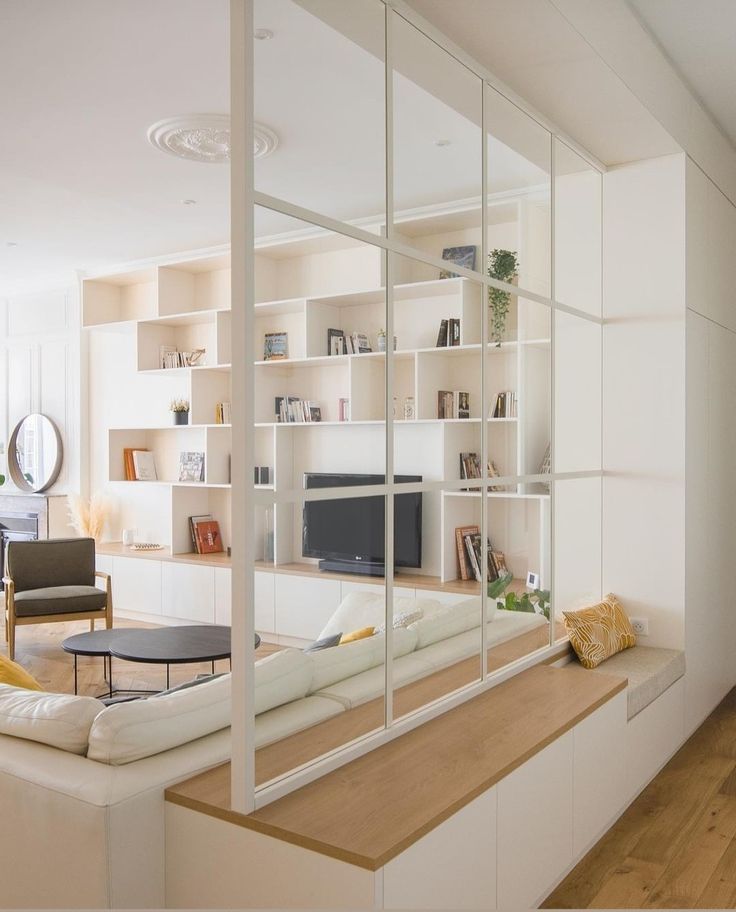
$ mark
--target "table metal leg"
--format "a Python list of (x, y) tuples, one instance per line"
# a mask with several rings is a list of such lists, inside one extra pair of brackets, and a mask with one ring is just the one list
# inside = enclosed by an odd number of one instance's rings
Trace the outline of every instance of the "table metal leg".
[(215, 672), (215, 663), (213, 659), (211, 665), (211, 671), (213, 675)]
[(74, 692), (76, 696), (78, 693), (78, 657), (76, 653), (74, 655)]
[(109, 665), (108, 681), (109, 685), (109, 697), (112, 698), (113, 694), (113, 687), (112, 664), (112, 655), (108, 655), (107, 658)]
[(166, 689), (168, 690), (170, 687), (170, 666), (167, 662), (166, 667)]

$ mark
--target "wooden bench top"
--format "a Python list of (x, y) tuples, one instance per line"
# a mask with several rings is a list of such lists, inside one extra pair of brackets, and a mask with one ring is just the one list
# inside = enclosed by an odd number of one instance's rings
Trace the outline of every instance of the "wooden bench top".
[(167, 789), (165, 800), (370, 870), (375, 871), (555, 740), (626, 687), (626, 679), (590, 672), (572, 665), (558, 668), (538, 664), (490, 690), (247, 816), (233, 811), (230, 805), (230, 768), (228, 763)]

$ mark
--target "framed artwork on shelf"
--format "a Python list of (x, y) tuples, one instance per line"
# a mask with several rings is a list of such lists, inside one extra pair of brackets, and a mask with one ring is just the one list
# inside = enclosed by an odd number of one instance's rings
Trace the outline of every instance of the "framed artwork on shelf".
[[(444, 248), (442, 254), (443, 260), (471, 270), (475, 270), (477, 247), (473, 245), (462, 246)], [(442, 279), (454, 278), (458, 275), (447, 268), (440, 271), (439, 278)]]
[(284, 360), (288, 358), (288, 334), (285, 332), (273, 332), (265, 334), (264, 341), (264, 361), (275, 360)]

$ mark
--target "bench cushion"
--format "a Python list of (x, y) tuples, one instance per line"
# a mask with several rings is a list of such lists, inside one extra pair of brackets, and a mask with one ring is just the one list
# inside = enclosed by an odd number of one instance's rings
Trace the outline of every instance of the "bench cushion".
[(32, 617), (100, 610), (105, 608), (107, 597), (105, 592), (93, 586), (86, 586), (71, 585), (27, 590), (15, 593), (15, 600), (16, 616), (21, 617)]
[(685, 655), (683, 651), (637, 645), (608, 659), (592, 671), (628, 678), (628, 720), (634, 717), (657, 698), (685, 673)]

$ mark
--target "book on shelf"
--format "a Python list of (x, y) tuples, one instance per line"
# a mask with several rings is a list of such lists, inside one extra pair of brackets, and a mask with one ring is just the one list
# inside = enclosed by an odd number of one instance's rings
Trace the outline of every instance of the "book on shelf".
[(211, 521), (213, 518), (211, 514), (203, 514), (201, 515), (193, 515), (189, 517), (189, 525), (192, 544), (195, 551), (198, 551), (197, 546), (196, 525), (201, 522)]
[(476, 524), (471, 526), (455, 527), (456, 545), (459, 575), (462, 580), (469, 580), (475, 577), (468, 559), (468, 554), (465, 544), (465, 535), (479, 534), (480, 530)]
[[(463, 537), (469, 566), (476, 581), (480, 582), (482, 578), (481, 570), (483, 559), (481, 543), (481, 536), (479, 531), (465, 533)], [(499, 578), (502, 574), (507, 572), (504, 554), (493, 550), (490, 540), (487, 540), (486, 547), (487, 576), (490, 583)]]
[(124, 448), (123, 452), (124, 464), (124, 475), (126, 481), (135, 481), (137, 479), (133, 455), (135, 448)]
[(202, 362), (206, 353), (206, 349), (202, 348), (188, 351), (179, 351), (175, 346), (165, 345), (159, 346), (159, 366), (163, 369), (174, 369), (186, 367), (199, 366)]
[(232, 423), (231, 404), (230, 402), (218, 402), (215, 407), (215, 423), (221, 425), (228, 425)]
[(340, 329), (328, 328), (327, 333), (327, 352), (328, 356), (333, 356), (342, 355), (347, 353), (346, 346), (346, 340), (344, 331)]
[(341, 422), (350, 422), (350, 398), (340, 398), (338, 401), (338, 420)]
[(197, 549), (197, 553), (202, 554), (218, 553), (224, 550), (220, 531), (219, 524), (216, 520), (206, 520), (195, 523), (195, 532)]
[(447, 318), (441, 320), (436, 343), (437, 348), (445, 347), (460, 346), (460, 318)]
[(190, 483), (203, 482), (204, 478), (205, 453), (200, 451), (181, 451), (179, 461), (179, 482), (186, 482)]
[(132, 449), (132, 455), (134, 474), (134, 480), (145, 481), (157, 481), (157, 474), (153, 453), (147, 450), (137, 449)]
[(275, 400), (275, 417), (277, 423), (314, 423), (321, 422), (321, 408), (317, 402), (310, 400), (303, 400), (298, 397), (286, 396), (277, 396)]
[(503, 418), (513, 418), (517, 417), (517, 394), (513, 391), (502, 391), (497, 394), (494, 406), (492, 408), (490, 417), (494, 419)]
[[(478, 453), (472, 452), (460, 452), (460, 476), (461, 480), (478, 479), (482, 478), (481, 462)], [(476, 491), (480, 488), (469, 488), (463, 489), (467, 491)]]
[(438, 394), (437, 415), (438, 419), (444, 420), (449, 419), (470, 419), (470, 394), (465, 391), (455, 391), (439, 390)]

